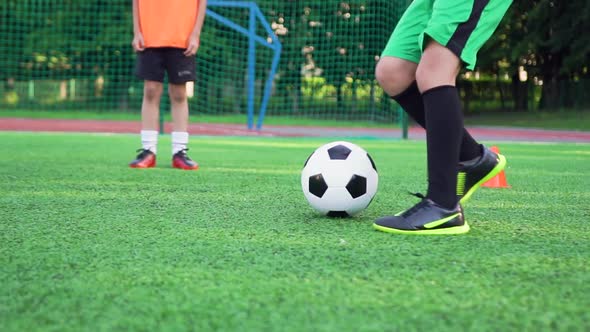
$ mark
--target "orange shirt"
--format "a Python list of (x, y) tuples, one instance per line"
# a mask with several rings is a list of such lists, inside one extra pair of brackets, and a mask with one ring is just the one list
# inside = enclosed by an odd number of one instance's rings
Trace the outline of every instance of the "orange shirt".
[(185, 48), (188, 46), (187, 41), (194, 27), (197, 18), (198, 0), (138, 0), (138, 7), (140, 28), (144, 38), (145, 47), (172, 47)]

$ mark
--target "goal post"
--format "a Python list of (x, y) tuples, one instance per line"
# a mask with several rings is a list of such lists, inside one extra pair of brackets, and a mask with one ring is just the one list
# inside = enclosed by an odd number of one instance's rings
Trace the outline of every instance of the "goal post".
[[(275, 0), (241, 1), (216, 0), (209, 2), (205, 31), (210, 37), (204, 40), (198, 58), (202, 81), (196, 83), (202, 95), (217, 102), (203, 102), (194, 108), (201, 110), (210, 107), (211, 114), (246, 114), (248, 129), (260, 129), (267, 118), (276, 122), (319, 123), (329, 124), (336, 122), (388, 123), (402, 129), (402, 137), (407, 137), (407, 120), (404, 113), (392, 99), (384, 93), (375, 79), (374, 70), (383, 48), (407, 5), (407, 0), (307, 0), (289, 1)], [(216, 53), (211, 49), (216, 47), (223, 50)], [(216, 78), (218, 74), (232, 79)], [(214, 98), (211, 94), (218, 94), (221, 98)], [(228, 83), (233, 86), (220, 89)], [(218, 104), (226, 105), (221, 109)]]
[[(276, 74), (281, 54), (281, 44), (271, 27), (255, 2), (249, 1), (208, 1), (207, 15), (211, 18), (235, 30), (248, 38), (248, 51), (247, 55), (248, 59), (247, 118), (247, 125), (249, 129), (253, 129), (254, 125), (255, 107), (255, 88), (256, 66), (256, 43), (269, 48), (273, 51), (273, 55), (269, 73), (264, 85), (263, 92), (263, 96), (260, 104), (256, 128), (261, 129), (271, 92), (273, 80)], [(238, 8), (244, 8), (249, 10), (249, 16), (248, 29), (213, 11), (215, 7)], [(261, 24), (267, 34), (267, 38), (262, 37), (257, 34), (257, 23)]]
[[(196, 58), (196, 82), (187, 85), (188, 103), (193, 122), (239, 123), (258, 131), (267, 123), (292, 125), (343, 126), (363, 126), (377, 123), (402, 128), (404, 121), (398, 106), (380, 87), (375, 78), (374, 69), (393, 29), (407, 5), (407, 0), (209, 0), (199, 48)], [(129, 0), (94, 0), (74, 1), (52, 0), (1, 0), (0, 8), (0, 110), (31, 112), (101, 113), (101, 118), (136, 118), (140, 114), (143, 94), (143, 82), (133, 75), (137, 57), (130, 44), (133, 37), (132, 6)], [(163, 93), (161, 111), (169, 118), (170, 101), (168, 94)]]

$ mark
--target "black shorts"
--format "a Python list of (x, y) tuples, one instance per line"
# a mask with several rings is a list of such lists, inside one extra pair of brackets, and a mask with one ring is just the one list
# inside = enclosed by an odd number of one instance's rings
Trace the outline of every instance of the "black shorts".
[(162, 47), (164, 48), (147, 48), (143, 51), (137, 53), (137, 57), (135, 73), (140, 79), (154, 81), (163, 82), (167, 72), (168, 75), (168, 83), (180, 84), (195, 80), (196, 76), (196, 63), (195, 56), (186, 56), (182, 53), (186, 50), (179, 48)]

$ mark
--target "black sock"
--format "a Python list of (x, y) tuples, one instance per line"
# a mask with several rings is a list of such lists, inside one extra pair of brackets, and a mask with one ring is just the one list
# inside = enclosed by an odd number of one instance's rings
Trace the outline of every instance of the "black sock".
[(406, 90), (398, 95), (392, 97), (404, 110), (411, 117), (423, 128), (425, 128), (425, 124), (424, 105), (422, 95), (419, 90), (415, 80)]
[(423, 92), (423, 96), (426, 125), (428, 180), (428, 190), (427, 197), (443, 207), (450, 209), (454, 208), (457, 203), (456, 189), (457, 179), (457, 165), (459, 161), (460, 148), (463, 134), (463, 119), (460, 99), (457, 89), (453, 86), (439, 86)]
[[(405, 91), (398, 95), (392, 97), (422, 128), (426, 128), (425, 121), (425, 115), (423, 99), (421, 94), (418, 88), (415, 80)], [(482, 151), (480, 146), (473, 138), (466, 129), (463, 129), (463, 137), (461, 145), (459, 160), (464, 161), (470, 160), (478, 157), (482, 155)]]

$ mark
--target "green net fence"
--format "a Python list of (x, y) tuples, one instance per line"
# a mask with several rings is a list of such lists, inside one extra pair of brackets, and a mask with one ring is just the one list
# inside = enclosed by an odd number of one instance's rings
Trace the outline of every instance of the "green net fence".
[[(0, 109), (70, 111), (75, 112), (96, 111), (108, 113), (120, 112), (139, 113), (142, 96), (142, 83), (133, 76), (135, 56), (130, 45), (132, 34), (131, 0), (1, 0), (0, 5)], [(336, 1), (330, 0), (264, 0), (255, 2), (282, 45), (281, 58), (273, 80), (265, 119), (277, 117), (356, 120), (397, 122), (398, 109), (377, 85), (374, 75), (376, 61), (392, 30), (406, 6), (406, 1), (386, 0)], [(203, 27), (201, 45), (197, 58), (198, 66), (197, 81), (189, 87), (191, 114), (207, 114), (213, 116), (243, 116), (246, 122), (248, 84), (254, 84), (256, 114), (258, 112), (272, 63), (273, 50), (258, 43), (256, 47), (255, 80), (248, 80), (248, 36), (225, 24), (208, 16)], [(221, 6), (224, 1), (208, 1), (216, 4), (208, 9), (241, 27), (249, 28), (249, 9)], [(267, 31), (259, 21), (256, 26), (256, 35), (270, 40)], [(169, 105), (165, 97), (161, 108), (165, 112)]]

